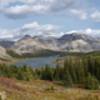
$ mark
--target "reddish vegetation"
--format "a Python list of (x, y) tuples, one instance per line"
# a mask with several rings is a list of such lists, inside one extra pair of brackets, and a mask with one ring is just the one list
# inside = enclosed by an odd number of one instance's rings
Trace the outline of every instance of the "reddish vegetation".
[(20, 86), (16, 84), (16, 80), (3, 77), (0, 77), (0, 84), (1, 84), (7, 87), (7, 88), (14, 89), (20, 91), (25, 91), (25, 89)]

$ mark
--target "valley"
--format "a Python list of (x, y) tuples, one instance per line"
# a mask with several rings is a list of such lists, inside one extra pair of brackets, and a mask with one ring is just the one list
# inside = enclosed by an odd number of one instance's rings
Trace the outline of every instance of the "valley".
[(100, 100), (100, 0), (0, 0), (0, 100)]
[[(35, 63), (34, 58), (31, 58), (25, 59), (25, 60), (24, 64), (18, 65), (12, 65), (0, 64), (0, 98), (5, 98), (5, 100), (34, 100), (46, 100), (44, 99), (53, 100), (96, 100), (100, 100), (100, 90), (99, 85), (100, 87), (99, 81), (100, 75), (99, 77), (100, 70), (99, 65), (100, 67), (100, 52), (93, 52), (85, 54), (81, 53), (70, 53), (60, 57), (57, 61), (57, 65), (54, 67), (50, 64), (43, 66), (37, 66), (37, 65), (33, 67), (33, 66), (25, 64), (30, 59)], [(43, 58), (43, 61), (42, 60), (41, 63), (38, 56), (36, 60), (39, 61), (40, 65), (44, 60), (46, 63), (48, 59), (48, 61), (53, 58), (51, 57), (44, 58), (42, 56), (41, 59)]]
[(11, 41), (0, 42), (0, 93), (1, 93), (0, 97), (3, 98), (3, 97), (8, 99), (7, 100), (39, 100), (46, 100), (44, 99), (53, 100), (67, 100), (80, 100), (100, 100), (100, 75), (99, 77), (100, 71), (100, 42), (99, 38), (95, 38), (84, 34), (76, 33), (71, 33), (73, 34), (68, 34), (63, 36), (59, 38), (45, 37), (41, 37), (39, 36), (33, 37), (26, 35), (22, 38), (16, 41), (11, 42)]

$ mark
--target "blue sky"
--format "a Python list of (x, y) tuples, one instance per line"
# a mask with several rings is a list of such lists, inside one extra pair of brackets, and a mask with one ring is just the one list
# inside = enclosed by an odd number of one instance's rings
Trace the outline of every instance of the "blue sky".
[(26, 34), (35, 35), (45, 35), (58, 36), (61, 34), (62, 34), (66, 33), (70, 31), (79, 31), (89, 33), (89, 34), (100, 33), (100, 0), (0, 0), (0, 30), (1, 38), (10, 38), (22, 36)]

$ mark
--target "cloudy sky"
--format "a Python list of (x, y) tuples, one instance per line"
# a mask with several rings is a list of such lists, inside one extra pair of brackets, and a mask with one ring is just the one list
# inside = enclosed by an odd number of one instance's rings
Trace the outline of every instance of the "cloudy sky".
[(59, 36), (65, 33), (69, 33), (75, 31), (80, 31), (91, 34), (99, 34), (100, 32), (100, 0), (0, 0), (0, 38), (17, 38), (26, 34), (35, 35), (44, 35)]

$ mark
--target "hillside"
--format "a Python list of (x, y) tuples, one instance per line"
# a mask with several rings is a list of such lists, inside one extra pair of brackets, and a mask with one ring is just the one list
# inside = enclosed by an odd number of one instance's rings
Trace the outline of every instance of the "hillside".
[[(50, 67), (52, 66), (47, 65), (43, 68), (36, 68), (34, 69), (30, 67), (26, 66), (22, 66), (18, 67), (14, 65), (10, 65), (10, 66), (2, 64), (1, 66), (0, 64), (0, 96), (2, 99), (0, 100), (100, 100), (100, 67), (99, 69), (100, 63), (100, 53), (98, 52), (93, 52), (85, 54), (81, 53), (75, 53), (69, 54), (65, 57), (62, 57), (64, 61), (64, 62), (58, 65), (54, 68)], [(60, 61), (62, 60), (60, 59), (59, 59)]]
[(23, 81), (19, 81), (12, 79), (2, 77), (1, 79), (0, 77), (0, 94), (1, 98), (4, 98), (1, 100), (100, 100), (100, 91), (92, 91), (76, 88), (72, 88), (68, 89), (64, 87), (57, 85), (52, 82), (39, 80), (34, 80), (30, 82)]
[(12, 59), (10, 55), (7, 53), (6, 49), (1, 46), (0, 47), (0, 62), (8, 62)]

